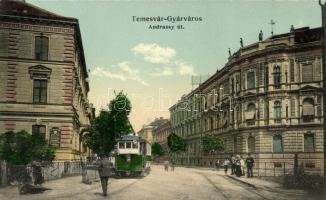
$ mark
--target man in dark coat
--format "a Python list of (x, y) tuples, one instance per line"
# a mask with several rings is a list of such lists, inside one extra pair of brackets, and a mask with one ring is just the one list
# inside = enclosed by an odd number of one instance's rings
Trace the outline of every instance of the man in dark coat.
[(247, 176), (248, 178), (252, 178), (253, 176), (253, 172), (254, 158), (250, 155), (252, 154), (248, 153), (248, 158), (247, 156), (245, 163), (246, 161), (247, 169)]
[(104, 157), (100, 160), (99, 165), (99, 175), (101, 180), (101, 184), (104, 197), (105, 196), (107, 196), (107, 191), (108, 181), (110, 174), (111, 168), (110, 170), (111, 165), (110, 161), (108, 157)]

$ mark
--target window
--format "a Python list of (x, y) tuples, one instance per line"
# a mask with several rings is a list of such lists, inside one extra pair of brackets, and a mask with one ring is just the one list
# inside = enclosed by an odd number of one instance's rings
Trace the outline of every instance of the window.
[(48, 60), (48, 45), (49, 41), (48, 37), (42, 36), (36, 36), (35, 39), (35, 59), (38, 60)]
[(248, 152), (251, 153), (255, 152), (255, 138), (252, 136), (251, 135), (248, 139)]
[(303, 102), (302, 110), (302, 114), (303, 120), (304, 122), (308, 122), (313, 121), (314, 117), (314, 103), (313, 99), (309, 98), (306, 98)]
[(302, 82), (312, 82), (313, 80), (313, 68), (312, 64), (302, 64)]
[(255, 86), (255, 79), (254, 72), (248, 72), (247, 75), (247, 89), (253, 89)]
[(281, 73), (280, 68), (279, 66), (275, 66), (273, 71), (274, 83), (274, 88), (276, 89), (280, 89), (281, 87)]
[(125, 149), (125, 143), (123, 142), (119, 142), (119, 149)]
[(126, 148), (131, 148), (131, 142), (126, 142)]
[(47, 101), (47, 80), (34, 80), (33, 83), (33, 103), (46, 103)]
[(308, 134), (304, 134), (304, 152), (314, 152), (314, 134), (310, 133), (306, 133)]
[(275, 135), (273, 138), (273, 152), (275, 153), (279, 153), (283, 152), (283, 145), (282, 136), (280, 135)]
[(249, 119), (251, 121), (255, 119), (256, 110), (255, 105), (254, 103), (250, 103), (247, 108), (247, 111), (245, 113), (245, 118), (248, 122)]
[(233, 94), (235, 90), (234, 83), (234, 79), (232, 77), (231, 82), (231, 94)]
[(44, 125), (32, 125), (32, 134), (37, 134), (41, 135), (45, 140), (46, 137), (46, 126)]
[(240, 91), (240, 75), (236, 75), (236, 90), (235, 88), (236, 92), (238, 92)]
[(295, 81), (295, 77), (294, 66), (294, 59), (291, 59), (290, 62), (290, 81), (293, 82)]
[(274, 104), (274, 118), (275, 122), (281, 122), (281, 102), (279, 101), (275, 101)]
[(296, 106), (295, 103), (296, 100), (295, 97), (292, 97), (291, 100), (291, 106), (290, 104), (291, 108), (291, 116), (294, 117), (296, 116), (295, 107)]
[(239, 106), (236, 108), (236, 119), (238, 123), (241, 121), (240, 109)]

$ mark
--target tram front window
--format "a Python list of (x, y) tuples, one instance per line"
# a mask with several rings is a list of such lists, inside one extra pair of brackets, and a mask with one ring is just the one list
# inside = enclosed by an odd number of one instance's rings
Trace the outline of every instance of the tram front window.
[(136, 149), (138, 148), (138, 143), (137, 142), (133, 142), (133, 148)]
[(131, 142), (126, 142), (126, 148), (131, 148)]
[(119, 149), (124, 149), (125, 147), (125, 143), (123, 142), (119, 142)]

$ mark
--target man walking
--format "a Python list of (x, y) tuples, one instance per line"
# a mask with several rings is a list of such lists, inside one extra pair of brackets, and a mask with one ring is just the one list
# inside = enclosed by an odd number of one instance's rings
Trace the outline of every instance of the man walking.
[(230, 160), (231, 164), (231, 175), (234, 175), (236, 170), (236, 159), (234, 155), (231, 155), (231, 162)]
[(107, 157), (103, 157), (100, 161), (99, 166), (99, 175), (101, 180), (101, 184), (104, 197), (105, 196), (107, 196), (107, 189), (108, 181), (110, 174), (110, 161)]
[(245, 163), (246, 161), (247, 169), (247, 176), (248, 178), (252, 178), (253, 176), (253, 170), (254, 160), (250, 153), (248, 153), (248, 158), (247, 156)]
[(225, 174), (227, 174), (229, 163), (230, 165), (230, 161), (229, 158), (225, 158), (224, 163), (223, 162)]

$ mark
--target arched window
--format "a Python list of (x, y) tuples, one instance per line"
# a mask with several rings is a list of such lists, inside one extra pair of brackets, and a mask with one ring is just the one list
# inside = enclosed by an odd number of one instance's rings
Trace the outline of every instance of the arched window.
[(280, 89), (281, 87), (281, 75), (280, 66), (275, 66), (273, 70), (274, 84), (274, 88), (276, 89)]
[(279, 101), (275, 101), (274, 104), (274, 118), (275, 122), (280, 122), (281, 120), (281, 102)]
[(281, 135), (277, 135), (273, 136), (273, 152), (275, 153), (279, 153), (283, 152), (283, 140)]
[(251, 104), (248, 104), (246, 113), (245, 114), (245, 119), (248, 120), (254, 120), (255, 118), (256, 108), (254, 103), (249, 103)]

